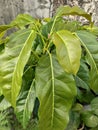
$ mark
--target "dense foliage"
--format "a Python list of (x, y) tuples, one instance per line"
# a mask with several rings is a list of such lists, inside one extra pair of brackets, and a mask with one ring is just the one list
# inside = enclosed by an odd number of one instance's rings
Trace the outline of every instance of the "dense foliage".
[[(57, 11), (53, 18), (35, 19), (30, 16), (26, 14), (21, 14), (17, 16), (15, 20), (8, 25), (1, 25), (0, 28), (0, 127), (3, 129), (14, 129), (16, 130), (21, 129), (28, 130), (26, 129), (35, 130), (78, 130), (76, 129), (83, 130), (81, 129), (88, 130), (98, 130), (98, 96), (97, 98), (98, 90), (98, 43), (97, 39), (98, 33), (98, 28), (92, 23), (91, 16), (78, 7), (76, 6), (72, 7), (66, 6), (61, 6)], [(67, 17), (73, 14), (73, 17), (80, 16), (84, 17), (89, 23), (88, 25), (84, 25), (78, 21), (73, 20)], [(7, 33), (10, 29), (10, 35), (7, 35)]]

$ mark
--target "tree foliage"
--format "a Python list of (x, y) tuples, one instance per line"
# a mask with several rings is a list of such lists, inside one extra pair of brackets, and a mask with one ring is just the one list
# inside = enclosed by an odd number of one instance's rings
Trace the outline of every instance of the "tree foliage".
[[(92, 17), (77, 6), (72, 7), (66, 6), (61, 6), (57, 11), (53, 18), (35, 19), (28, 15), (22, 14), (18, 15), (16, 19), (12, 21), (9, 25), (1, 25), (0, 28), (0, 104), (2, 107), (1, 111), (13, 106), (16, 117), (23, 127), (24, 129), (28, 128), (29, 123), (33, 120), (32, 130), (76, 130), (81, 127), (88, 128), (93, 130), (98, 128), (98, 100), (97, 96), (98, 92), (98, 43), (97, 39), (98, 33), (98, 28), (93, 25), (91, 18)], [(81, 23), (77, 21), (71, 20), (66, 20), (65, 17), (70, 15), (76, 15), (81, 16), (85, 18), (89, 21), (89, 25), (85, 26)], [(6, 31), (13, 28), (16, 30), (15, 32), (6, 37)]]

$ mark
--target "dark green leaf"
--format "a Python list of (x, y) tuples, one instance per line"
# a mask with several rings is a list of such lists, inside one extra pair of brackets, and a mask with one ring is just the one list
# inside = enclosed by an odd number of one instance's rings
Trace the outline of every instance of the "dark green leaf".
[(71, 6), (61, 6), (57, 11), (56, 16), (54, 17), (58, 17), (68, 15), (77, 15), (85, 17), (85, 18), (91, 22), (91, 16), (88, 14), (83, 10), (77, 6), (69, 7)]
[(90, 111), (86, 111), (82, 113), (82, 119), (85, 124), (87, 127), (91, 127), (92, 128), (97, 126), (98, 124), (98, 117), (91, 112)]

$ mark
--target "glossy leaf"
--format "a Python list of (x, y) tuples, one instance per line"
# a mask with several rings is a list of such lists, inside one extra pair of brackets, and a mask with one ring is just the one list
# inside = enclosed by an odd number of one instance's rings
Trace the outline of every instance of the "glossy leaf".
[(62, 6), (57, 10), (56, 17), (64, 16), (69, 15), (77, 15), (85, 17), (85, 18), (91, 22), (91, 16), (88, 14), (83, 10), (77, 6), (75, 6), (71, 7), (67, 5), (68, 6)]
[(96, 36), (95, 36), (89, 32), (85, 31), (77, 31), (76, 34), (77, 36), (80, 40), (82, 45), (85, 49), (87, 54), (86, 53), (86, 58), (88, 63), (90, 66), (90, 78), (89, 76), (90, 88), (96, 93), (98, 93), (98, 68), (97, 70), (98, 66), (98, 42)]
[(38, 98), (40, 103), (39, 110), (39, 129), (42, 130), (64, 130), (64, 129), (67, 125), (69, 121), (69, 112), (71, 108), (73, 99), (76, 94), (76, 88), (74, 79), (72, 75), (65, 72), (59, 64), (56, 57), (53, 55), (49, 53), (49, 55), (42, 56), (36, 69), (35, 82), (36, 80), (36, 89)]
[(64, 30), (63, 31), (59, 31), (54, 34), (53, 37), (53, 41), (56, 47), (56, 52), (58, 59), (59, 62), (66, 72), (71, 73), (76, 75), (77, 71), (78, 71), (80, 66), (81, 50), (80, 42), (71, 32)]
[(35, 93), (36, 95), (35, 90), (35, 84), (34, 79), (29, 90), (27, 91), (22, 92), (20, 96), (19, 97), (16, 108), (16, 115), (18, 119), (21, 123), (24, 128), (26, 128), (30, 119), (31, 115), (33, 111), (35, 100), (36, 96)]
[(35, 38), (35, 32), (30, 30), (22, 30), (20, 31), (19, 31), (10, 36), (10, 39), (6, 45), (4, 50), (0, 52), (0, 86), (2, 90), (2, 94), (6, 97), (6, 99), (10, 101), (15, 108), (16, 103), (16, 99), (19, 93), (21, 87), (23, 71), (25, 66), (27, 62), (31, 52), (32, 44)]

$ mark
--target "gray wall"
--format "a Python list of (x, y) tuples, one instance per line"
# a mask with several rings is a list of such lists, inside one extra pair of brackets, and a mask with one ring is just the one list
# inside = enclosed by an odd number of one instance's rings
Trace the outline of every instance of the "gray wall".
[(66, 4), (73, 6), (74, 5), (78, 5), (83, 8), (85, 8), (83, 9), (89, 13), (92, 13), (93, 19), (98, 26), (98, 0), (0, 0), (0, 24), (5, 24), (10, 23), (10, 21), (16, 17), (19, 13), (28, 13), (32, 15), (33, 17), (37, 17), (40, 18), (52, 16), (52, 15), (55, 11), (57, 7), (61, 5)]

